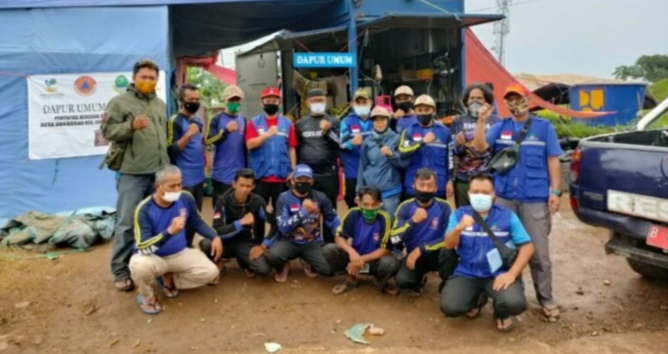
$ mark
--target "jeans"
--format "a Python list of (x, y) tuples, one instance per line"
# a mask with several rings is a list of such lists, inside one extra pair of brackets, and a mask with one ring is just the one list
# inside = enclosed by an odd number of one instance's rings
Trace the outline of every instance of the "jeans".
[(386, 212), (391, 216), (392, 220), (394, 220), (395, 212), (400, 202), (400, 198), (401, 196), (402, 195), (398, 194), (396, 195), (391, 197), (385, 198), (382, 199), (382, 210)]
[(135, 243), (134, 236), (134, 212), (140, 202), (151, 194), (153, 190), (154, 178), (153, 174), (138, 175), (126, 174), (121, 174), (118, 184), (118, 192), (116, 208), (117, 210), (117, 220), (113, 243), (111, 263), (111, 270), (116, 279), (120, 280), (130, 278), (130, 271), (128, 267), (132, 252)]
[(519, 278), (505, 290), (495, 291), (493, 288), (494, 278), (471, 278), (459, 276), (453, 276), (448, 279), (446, 286), (441, 294), (441, 311), (446, 315), (452, 317), (462, 316), (475, 307), (480, 295), (484, 292), (493, 299), (494, 317), (503, 319), (520, 314), (526, 310), (527, 304), (521, 279)]
[[(189, 187), (183, 187), (183, 190), (188, 192), (192, 194), (195, 200), (196, 206), (201, 213), (202, 208), (204, 192), (204, 182), (203, 182), (195, 186)], [(192, 228), (186, 228), (186, 236), (187, 246), (190, 247), (192, 246), (195, 230)]]

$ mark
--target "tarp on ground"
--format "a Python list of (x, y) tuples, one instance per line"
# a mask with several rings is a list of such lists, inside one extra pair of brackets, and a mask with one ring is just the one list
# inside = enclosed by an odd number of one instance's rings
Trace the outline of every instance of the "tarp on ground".
[(10, 218), (29, 210), (51, 213), (95, 205), (115, 205), (116, 190), (112, 171), (98, 169), (102, 156), (39, 160), (28, 160), (28, 119), (27, 76), (41, 74), (115, 72), (131, 71), (134, 63), (140, 58), (149, 58), (158, 63), (162, 70), (170, 71), (169, 44), (169, 15), (167, 6), (125, 8), (119, 7), (37, 9), (0, 9), (0, 33), (4, 34), (0, 43), (0, 217)]
[[(465, 30), (465, 79), (466, 85), (474, 83), (484, 83), (488, 82), (494, 85), (495, 102), (503, 102), (503, 96), (505, 88), (512, 84), (519, 83), (492, 55), (484, 46), (470, 28)], [(584, 119), (589, 118), (595, 118), (608, 115), (615, 112), (588, 112), (571, 110), (551, 103), (544, 100), (538, 96), (532, 93), (531, 98), (530, 108), (539, 107), (567, 116)], [(511, 114), (503, 104), (497, 104), (500, 116), (505, 117)]]

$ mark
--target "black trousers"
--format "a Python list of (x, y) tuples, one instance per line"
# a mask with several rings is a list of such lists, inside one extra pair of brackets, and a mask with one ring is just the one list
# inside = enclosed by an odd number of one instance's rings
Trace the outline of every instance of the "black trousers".
[(221, 195), (222, 195), (228, 190), (232, 188), (231, 184), (227, 184), (212, 179), (212, 185), (213, 189), (211, 203), (212, 201), (212, 211), (215, 207), (217, 202)]
[[(378, 260), (370, 263), (369, 264), (369, 274), (375, 276), (378, 281), (378, 289), (381, 291), (385, 289), (388, 280), (395, 275), (399, 268), (399, 261), (393, 255), (387, 255)], [(350, 262), (350, 258), (348, 254), (337, 245), (333, 243), (324, 246), (323, 251), (326, 259), (332, 268), (333, 274), (338, 275), (345, 274), (347, 266)]]
[(442, 290), (448, 277), (454, 272), (458, 262), (458, 257), (455, 251), (443, 248), (436, 251), (426, 251), (417, 259), (414, 270), (409, 270), (406, 265), (406, 257), (402, 260), (400, 268), (395, 277), (398, 286), (402, 289), (420, 290), (423, 285), (422, 281), (424, 276), (431, 271), (437, 271), (441, 279), (438, 291)]
[(464, 315), (476, 306), (479, 297), (483, 292), (493, 299), (494, 317), (502, 319), (520, 314), (526, 310), (527, 305), (521, 278), (519, 278), (511, 285), (506, 289), (497, 292), (493, 288), (494, 278), (471, 278), (459, 276), (452, 276), (448, 280), (446, 285), (441, 294), (441, 311), (446, 315), (452, 317), (456, 317)]
[(345, 192), (344, 199), (349, 209), (350, 209), (357, 206), (355, 203), (355, 198), (357, 194), (356, 191), (357, 179), (345, 179)]
[[(183, 187), (183, 190), (187, 191), (192, 194), (195, 200), (198, 209), (201, 213), (202, 208), (204, 193), (204, 182), (203, 182), (195, 186), (189, 187)], [(192, 247), (193, 240), (195, 232), (195, 230), (191, 228), (186, 230), (186, 236), (187, 246)]]
[(276, 205), (279, 195), (289, 189), (285, 183), (272, 183), (264, 182), (257, 180), (256, 183), (256, 187), (254, 193), (260, 196), (264, 199), (267, 204), (269, 204), (271, 198), (271, 204), (275, 214), (276, 212)]
[(323, 193), (327, 196), (331, 203), (334, 210), (336, 210), (337, 206), (337, 200), (339, 192), (339, 188), (340, 184), (338, 172), (335, 174), (314, 174), (314, 184), (313, 188)]
[(470, 202), (468, 194), (468, 189), (469, 183), (465, 181), (456, 180), (454, 181), (455, 197), (455, 202), (457, 208), (464, 206), (470, 205)]
[(322, 242), (312, 242), (303, 244), (299, 244), (285, 240), (278, 240), (273, 244), (265, 254), (267, 260), (270, 265), (279, 272), (281, 271), (286, 262), (295, 259), (300, 258), (310, 265), (316, 273), (325, 276), (332, 276), (332, 269), (324, 255)]
[[(234, 239), (223, 241), (223, 253), (222, 258), (229, 259), (236, 258), (242, 268), (250, 270), (258, 274), (265, 275), (269, 275), (272, 269), (264, 256), (261, 257), (253, 261), (250, 260), (249, 256), (251, 248), (256, 245), (251, 240), (245, 239), (236, 240)], [(211, 240), (206, 238), (201, 240), (199, 246), (202, 251), (212, 260), (211, 251)]]

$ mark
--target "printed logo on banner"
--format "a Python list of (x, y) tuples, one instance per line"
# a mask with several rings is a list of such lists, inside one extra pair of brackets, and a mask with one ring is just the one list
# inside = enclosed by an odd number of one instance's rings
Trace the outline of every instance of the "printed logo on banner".
[(58, 81), (54, 78), (49, 78), (51, 79), (45, 80), (45, 90), (50, 93), (57, 93), (58, 91), (58, 87), (56, 86), (57, 82)]
[(79, 95), (86, 96), (90, 96), (95, 92), (97, 84), (93, 78), (89, 76), (81, 76), (75, 80), (74, 84), (75, 90)]
[(128, 86), (129, 86), (129, 82), (128, 78), (124, 75), (118, 75), (115, 80), (114, 82), (113, 89), (116, 93), (120, 94), (126, 91)]

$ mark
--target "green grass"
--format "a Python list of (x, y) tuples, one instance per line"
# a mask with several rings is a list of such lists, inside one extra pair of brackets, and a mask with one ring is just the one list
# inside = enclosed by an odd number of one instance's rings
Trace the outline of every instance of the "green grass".
[(613, 132), (626, 130), (629, 128), (625, 126), (607, 127), (609, 126), (589, 126), (577, 121), (572, 121), (570, 117), (561, 116), (550, 111), (542, 110), (534, 113), (538, 116), (548, 120), (552, 123), (559, 138), (563, 138), (567, 137), (574, 138), (583, 138)]
[[(648, 90), (657, 101), (659, 103), (668, 97), (668, 78), (659, 80), (649, 85)], [(656, 121), (651, 125), (650, 125), (649, 129), (658, 129), (668, 127), (668, 113), (665, 113)], [(642, 111), (644, 116), (649, 110)]]

